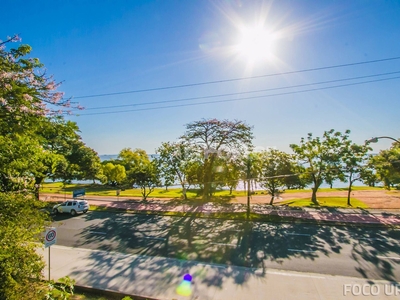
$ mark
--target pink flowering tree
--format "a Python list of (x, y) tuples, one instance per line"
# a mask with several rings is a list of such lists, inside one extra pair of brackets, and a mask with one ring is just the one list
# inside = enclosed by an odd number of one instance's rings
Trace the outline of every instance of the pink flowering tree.
[[(45, 178), (51, 176), (55, 169), (55, 165), (60, 164), (64, 159), (69, 136), (55, 133), (65, 140), (58, 141), (56, 147), (49, 147), (55, 141), (46, 135), (47, 128), (54, 128), (60, 122), (62, 127), (71, 126), (68, 122), (63, 122), (63, 115), (72, 114), (74, 110), (84, 109), (76, 103), (71, 102), (71, 98), (65, 98), (63, 93), (57, 90), (61, 83), (56, 83), (52, 76), (48, 76), (42, 63), (37, 59), (29, 56), (32, 47), (20, 43), (17, 47), (6, 50), (9, 46), (22, 40), (16, 35), (0, 42), (0, 172), (0, 192), (18, 191), (22, 192), (30, 190)], [(76, 142), (80, 140), (80, 136), (76, 134), (70, 134)]]

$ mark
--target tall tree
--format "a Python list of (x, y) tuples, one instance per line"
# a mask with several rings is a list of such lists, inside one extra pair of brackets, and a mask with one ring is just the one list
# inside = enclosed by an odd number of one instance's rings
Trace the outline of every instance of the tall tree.
[(48, 216), (39, 209), (43, 207), (43, 202), (38, 201), (32, 197), (9, 193), (0, 193), (0, 239), (1, 243), (0, 252), (0, 291), (1, 299), (44, 299), (45, 286), (44, 288), (42, 271), (45, 265), (41, 257), (36, 253), (36, 249), (41, 241), (40, 236), (46, 226), (50, 224)]
[(203, 120), (190, 123), (186, 125), (186, 133), (180, 138), (196, 147), (203, 158), (204, 163), (203, 176), (203, 199), (206, 200), (211, 196), (212, 190), (212, 180), (214, 164), (218, 155), (229, 155), (241, 153), (244, 153), (252, 149), (252, 141), (253, 137), (252, 128), (242, 121), (234, 120), (235, 121), (211, 119), (203, 119)]
[(161, 186), (161, 182), (159, 172), (158, 166), (156, 161), (151, 161), (143, 165), (130, 171), (128, 177), (131, 183), (135, 184), (140, 186), (143, 200), (146, 200), (149, 195), (153, 192), (156, 187)]
[(96, 179), (100, 179), (102, 174), (102, 170), (101, 163), (100, 159), (96, 151), (91, 148), (87, 146), (81, 141), (77, 141), (72, 143), (71, 152), (67, 155), (67, 159), (69, 163), (78, 167), (78, 172), (75, 176), (75, 179), (82, 180), (92, 180), (94, 184)]
[(342, 181), (348, 182), (348, 188), (347, 205), (351, 206), (351, 197), (352, 186), (355, 181), (362, 179), (363, 176), (368, 170), (367, 160), (368, 156), (367, 154), (369, 150), (373, 150), (369, 146), (365, 145), (359, 145), (352, 143), (349, 140), (344, 143), (344, 148), (341, 157), (341, 168), (340, 172), (344, 175)]
[(304, 165), (306, 169), (306, 172), (310, 174), (313, 183), (311, 200), (315, 205), (319, 205), (317, 198), (317, 192), (321, 184), (325, 181), (327, 177), (333, 177), (336, 173), (337, 175), (340, 168), (341, 157), (344, 150), (343, 149), (344, 144), (348, 139), (350, 131), (348, 130), (343, 134), (332, 129), (332, 130), (324, 132), (322, 139), (319, 137), (313, 138), (311, 133), (308, 134), (307, 139), (301, 138), (300, 145), (292, 144), (290, 145), (297, 157)]
[(386, 189), (390, 190), (393, 187), (397, 185), (400, 186), (400, 143), (393, 143), (390, 149), (380, 151), (378, 155), (371, 157), (370, 161), (370, 165), (374, 167), (376, 173), (377, 179), (383, 183)]
[(281, 151), (274, 149), (269, 149), (271, 150), (260, 152), (260, 171), (259, 180), (260, 184), (271, 196), (270, 205), (273, 205), (274, 199), (280, 194), (284, 192), (284, 188), (287, 186), (287, 182), (289, 178), (294, 177), (299, 177), (296, 173), (296, 164), (294, 160), (293, 156)]
[(190, 184), (188, 179), (190, 170), (195, 160), (198, 160), (198, 156), (196, 152), (192, 145), (185, 143), (181, 142), (175, 143), (166, 142), (161, 145), (155, 152), (159, 155), (156, 159), (159, 165), (161, 176), (166, 180), (174, 182), (176, 178), (182, 188), (182, 192), (184, 199), (187, 199), (186, 192), (185, 192), (189, 187)]
[[(0, 185), (4, 191), (20, 190), (22, 181), (31, 188), (40, 177), (34, 178), (34, 174), (39, 175), (44, 163), (50, 160), (44, 156), (54, 151), (48, 148), (48, 142), (43, 133), (51, 122), (51, 117), (57, 116), (62, 120), (62, 113), (71, 113), (70, 107), (74, 104), (68, 99), (63, 99), (63, 93), (57, 91), (59, 84), (54, 81), (52, 77), (45, 74), (43, 66), (38, 59), (27, 57), (32, 49), (29, 45), (21, 45), (8, 51), (4, 47), (9, 43), (19, 41), (19, 37), (15, 36), (0, 43), (0, 134), (4, 160), (12, 160), (15, 167), (14, 172), (8, 167), (0, 168)], [(43, 172), (48, 173), (49, 167)]]
[(141, 149), (137, 149), (133, 150), (130, 148), (125, 148), (120, 151), (120, 152), (118, 156), (119, 163), (123, 165), (128, 173), (130, 170), (139, 168), (148, 164), (150, 161), (149, 157), (145, 150)]
[(159, 167), (157, 160), (151, 160), (145, 150), (139, 149), (133, 150), (129, 148), (125, 148), (120, 152), (119, 156), (119, 160), (122, 165), (126, 167), (127, 171), (127, 175), (126, 180), (130, 185), (134, 184), (140, 186), (142, 195), (144, 201), (152, 193), (157, 186), (161, 186)]
[(251, 181), (258, 177), (259, 173), (260, 157), (257, 153), (253, 153), (251, 152), (247, 154), (243, 154), (240, 156), (240, 167), (245, 188), (247, 189), (247, 218), (249, 218), (250, 214), (250, 210), (251, 188)]
[(122, 165), (117, 164), (115, 165), (110, 162), (109, 162), (104, 165), (103, 166), (102, 172), (104, 176), (103, 180), (108, 184), (114, 186), (116, 186), (124, 181), (127, 176), (126, 174), (125, 167)]

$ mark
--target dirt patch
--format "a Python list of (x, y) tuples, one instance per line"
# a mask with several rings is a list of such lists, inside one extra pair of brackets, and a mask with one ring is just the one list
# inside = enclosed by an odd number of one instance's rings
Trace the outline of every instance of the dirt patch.
[[(382, 190), (374, 191), (353, 191), (350, 196), (359, 200), (365, 203), (369, 208), (386, 209), (400, 209), (400, 191), (392, 191), (390, 192)], [(280, 195), (280, 199), (275, 200), (274, 203), (278, 203), (287, 200), (303, 198), (311, 198), (311, 190), (310, 192), (288, 193), (284, 193)], [(323, 192), (317, 193), (317, 197), (347, 197), (347, 191), (334, 191), (330, 192)], [(258, 203), (262, 204), (269, 203), (271, 198), (269, 195), (253, 195), (251, 199), (251, 203)], [(247, 203), (247, 197), (239, 197), (235, 199), (235, 202), (242, 203)]]
[[(400, 191), (372, 190), (374, 191), (363, 190), (365, 191), (353, 191), (350, 196), (359, 200), (365, 203), (369, 208), (384, 209), (400, 209)], [(287, 200), (303, 198), (311, 198), (311, 191), (307, 192), (289, 193), (284, 193), (280, 195), (280, 199), (276, 199), (274, 203), (278, 203)], [(119, 197), (119, 198), (111, 196), (97, 196), (87, 195), (88, 200), (94, 199), (102, 201), (118, 201), (140, 200), (140, 198), (130, 197)], [(269, 204), (271, 197), (265, 194), (258, 194), (256, 195), (252, 195), (251, 200), (251, 204)], [(321, 192), (317, 193), (317, 197), (347, 197), (347, 191), (334, 191), (330, 192)], [(46, 201), (64, 201), (65, 196), (61, 194), (41, 194), (41, 199)], [(233, 203), (247, 203), (247, 197), (243, 196), (244, 197), (236, 197), (229, 202)], [(159, 200), (170, 201), (171, 199), (166, 198), (154, 199), (150, 196), (149, 200)]]

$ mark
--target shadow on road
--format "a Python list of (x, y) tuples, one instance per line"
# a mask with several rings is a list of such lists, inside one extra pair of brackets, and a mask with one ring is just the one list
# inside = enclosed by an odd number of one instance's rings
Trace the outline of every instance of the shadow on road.
[[(170, 261), (162, 257), (182, 259), (182, 266), (189, 267), (200, 262), (225, 265), (216, 269), (212, 276), (202, 277), (198, 275), (198, 280), (209, 286), (220, 287), (223, 281), (230, 277), (236, 285), (243, 285), (252, 276), (262, 279), (266, 272), (268, 262), (284, 265), (297, 258), (312, 262), (322, 257), (329, 257), (333, 255), (341, 255), (344, 247), (351, 247), (351, 258), (360, 277), (375, 279), (384, 279), (392, 281), (400, 281), (399, 266), (400, 260), (393, 259), (400, 251), (400, 231), (385, 228), (371, 230), (363, 227), (306, 225), (291, 223), (268, 223), (199, 218), (200, 207), (192, 207), (190, 216), (184, 217), (114, 213), (99, 213), (93, 212), (84, 216), (86, 221), (101, 220), (100, 224), (90, 225), (79, 235), (75, 247), (81, 247), (98, 242), (100, 250), (113, 251), (147, 256), (137, 256), (135, 266), (120, 266), (122, 275), (130, 272), (130, 276), (135, 276), (135, 268), (146, 262), (146, 268), (163, 276), (166, 285), (173, 284), (170, 269), (174, 267)], [(88, 280), (95, 282), (102, 280), (102, 275), (119, 264), (113, 257), (94, 252), (92, 256), (95, 264)], [(248, 267), (247, 272), (238, 272), (226, 266)], [(92, 234), (95, 232), (104, 232), (105, 234)], [(158, 258), (151, 260), (148, 256)], [(146, 281), (152, 278), (141, 278)]]

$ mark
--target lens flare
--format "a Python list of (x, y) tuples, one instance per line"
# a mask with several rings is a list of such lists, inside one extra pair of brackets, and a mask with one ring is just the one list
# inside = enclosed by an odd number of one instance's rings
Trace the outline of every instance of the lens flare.
[(183, 296), (190, 296), (192, 293), (191, 285), (192, 277), (190, 274), (186, 274), (183, 276), (183, 280), (177, 288), (176, 291), (177, 294)]

